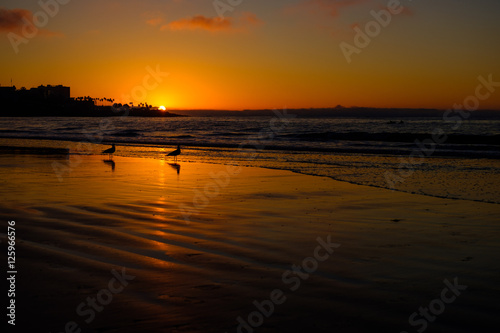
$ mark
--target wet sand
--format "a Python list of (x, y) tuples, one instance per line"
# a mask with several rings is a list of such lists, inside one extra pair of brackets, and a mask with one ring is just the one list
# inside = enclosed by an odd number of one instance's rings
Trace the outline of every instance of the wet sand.
[[(364, 332), (372, 331), (415, 332), (425, 324), (409, 325), (408, 317), (440, 296), (446, 280), (468, 287), (427, 323), (426, 332), (479, 332), (496, 326), (500, 291), (500, 227), (498, 220), (500, 205), (460, 200), (442, 199), (344, 183), (327, 178), (302, 175), (287, 171), (209, 164), (179, 162), (142, 158), (115, 157), (111, 163), (105, 156), (86, 156), (2, 154), (0, 158), (0, 214), (3, 221), (1, 261), (6, 262), (5, 239), (6, 221), (15, 219), (17, 238), (16, 331), (32, 330), (54, 332), (68, 331), (99, 332)], [(61, 180), (54, 171), (52, 162), (59, 163)], [(294, 273), (291, 265), (304, 266)], [(95, 308), (88, 304), (96, 298)], [(254, 301), (261, 305), (260, 315)]]

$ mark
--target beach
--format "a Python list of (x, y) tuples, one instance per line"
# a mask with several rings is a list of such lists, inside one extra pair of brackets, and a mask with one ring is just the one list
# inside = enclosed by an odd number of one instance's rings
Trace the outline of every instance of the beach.
[(0, 238), (2, 333), (374, 333), (478, 333), (498, 331), (500, 304), (500, 43), (499, 1), (300, 0), (288, 1), (209, 0), (73, 1), (65, 0), (5, 1), (0, 6), (0, 176)]
[[(16, 331), (87, 332), (364, 332), (372, 331), (415, 332), (483, 332), (496, 326), (498, 310), (500, 246), (499, 204), (439, 198), (341, 182), (329, 178), (299, 174), (289, 171), (225, 164), (216, 164), (164, 159), (92, 155), (36, 154), (17, 152), (0, 154), (1, 175), (2, 263), (7, 261), (5, 248), (7, 221), (16, 221)], [(418, 313), (411, 325), (409, 318), (422, 307), (430, 307), (427, 317)]]

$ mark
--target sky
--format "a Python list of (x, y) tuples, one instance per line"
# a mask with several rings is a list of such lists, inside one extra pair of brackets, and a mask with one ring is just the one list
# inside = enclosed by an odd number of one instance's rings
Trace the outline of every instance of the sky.
[[(490, 0), (197, 0), (1, 0), (0, 5), (0, 85), (7, 86), (12, 81), (17, 88), (59, 84), (70, 86), (72, 97), (85, 96), (112, 98), (121, 103), (145, 103), (176, 109), (220, 109), (313, 108), (344, 106), (424, 108), (448, 109), (475, 95), (479, 76), (500, 83), (500, 0)], [(480, 101), (479, 109), (500, 109), (500, 87), (490, 88), (496, 90)]]

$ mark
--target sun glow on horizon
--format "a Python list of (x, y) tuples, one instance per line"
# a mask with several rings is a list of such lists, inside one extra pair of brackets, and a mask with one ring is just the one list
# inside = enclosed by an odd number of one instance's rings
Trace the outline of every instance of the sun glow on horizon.
[(161, 105), (158, 109), (161, 111), (166, 111), (166, 107), (162, 105), (162, 107)]

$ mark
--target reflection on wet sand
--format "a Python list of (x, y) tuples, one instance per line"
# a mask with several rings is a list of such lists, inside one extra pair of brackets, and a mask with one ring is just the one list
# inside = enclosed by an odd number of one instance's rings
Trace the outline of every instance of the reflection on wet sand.
[(114, 172), (115, 168), (115, 162), (112, 160), (103, 160), (104, 163), (111, 166), (112, 171)]
[[(486, 287), (473, 290), (472, 286), (494, 285), (497, 280), (498, 252), (500, 232), (496, 217), (500, 214), (499, 206), (479, 202), (451, 200), (396, 192), (277, 170), (240, 167), (236, 169), (229, 166), (189, 162), (184, 165), (182, 178), (169, 172), (165, 160), (114, 156), (121, 165), (112, 175), (108, 172), (111, 161), (103, 163), (99, 155), (71, 155), (62, 183), (58, 180), (50, 159), (24, 154), (13, 156), (0, 154), (0, 219), (23, 224), (18, 237), (23, 240), (18, 259), (24, 273), (15, 286), (21, 290), (17, 299), (30, 319), (20, 322), (23, 331), (63, 331), (70, 319), (76, 321), (83, 331), (107, 332), (250, 332), (256, 316), (262, 324), (256, 332), (332, 332), (364, 332), (368, 326), (398, 332), (408, 327), (408, 317), (441, 289), (444, 278), (451, 280), (457, 271), (458, 281), (470, 286), (457, 301), (446, 307), (446, 317), (439, 317), (439, 333), (482, 332), (496, 324), (494, 312), (499, 293)], [(120, 293), (108, 294), (111, 269), (135, 277)], [(328, 247), (315, 254), (318, 236), (328, 244), (343, 244), (327, 259)], [(84, 311), (95, 311), (95, 321), (74, 311), (84, 302)], [(326, 259), (316, 266), (308, 265), (316, 254)], [(282, 293), (284, 304), (273, 303), (275, 291)], [(100, 312), (88, 306), (88, 299), (95, 300)], [(267, 318), (260, 309), (269, 312), (272, 304), (274, 313)], [(176, 171), (181, 166), (168, 164)], [(471, 316), (482, 321), (470, 321)]]
[(178, 175), (180, 174), (180, 170), (181, 166), (177, 163), (168, 163), (169, 166), (176, 170)]

